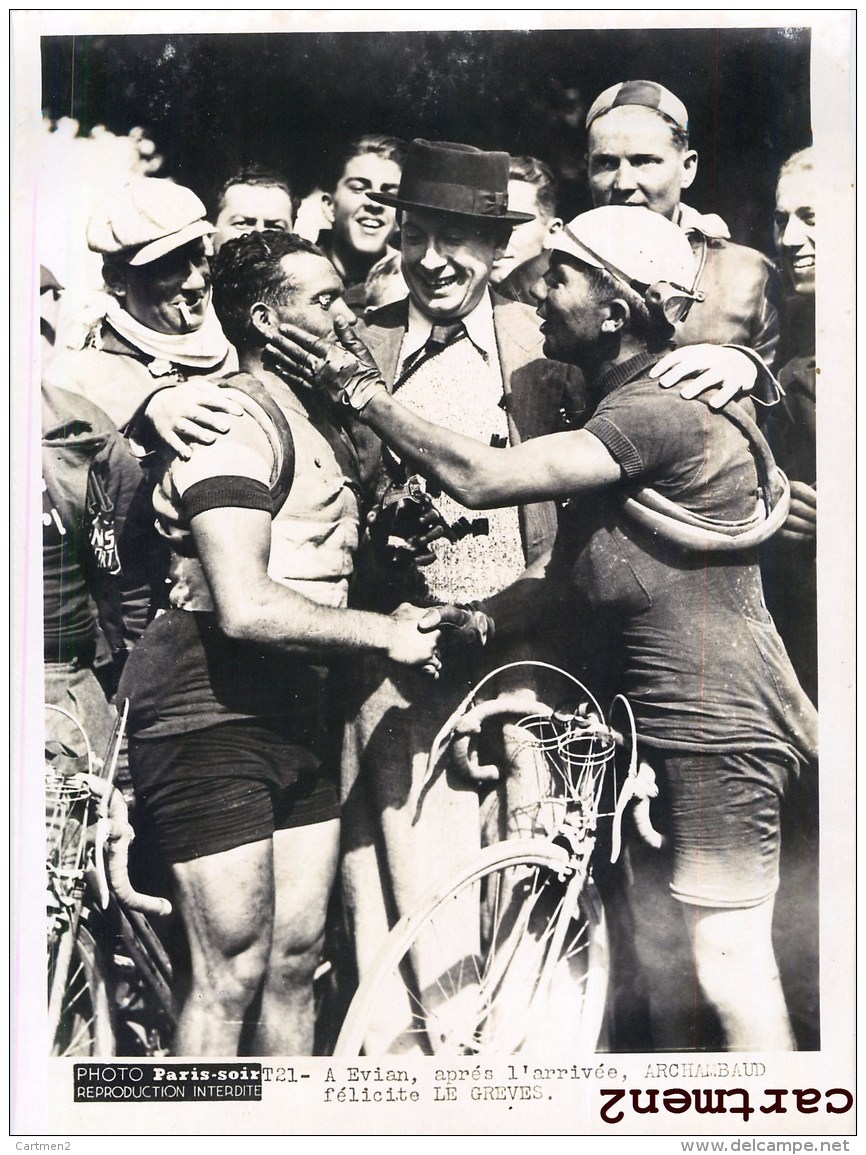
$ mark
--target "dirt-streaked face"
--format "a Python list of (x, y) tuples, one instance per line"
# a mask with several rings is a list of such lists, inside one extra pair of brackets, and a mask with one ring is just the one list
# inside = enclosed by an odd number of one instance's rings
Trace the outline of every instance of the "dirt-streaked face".
[(546, 357), (571, 364), (584, 365), (592, 360), (592, 355), (598, 346), (602, 323), (608, 316), (605, 306), (600, 303), (594, 290), (589, 268), (575, 258), (553, 251), (548, 272), (533, 285), (532, 293), (537, 302), (537, 313), (542, 322), (541, 331), (544, 337), (543, 353)]
[(320, 338), (331, 338), (335, 335), (334, 320), (337, 315), (351, 317), (351, 313), (342, 298), (343, 284), (332, 263), (325, 257), (307, 253), (293, 253), (282, 258), (281, 264), (287, 277), (296, 288), (285, 305), (269, 306), (277, 324), (289, 323), (295, 325)]

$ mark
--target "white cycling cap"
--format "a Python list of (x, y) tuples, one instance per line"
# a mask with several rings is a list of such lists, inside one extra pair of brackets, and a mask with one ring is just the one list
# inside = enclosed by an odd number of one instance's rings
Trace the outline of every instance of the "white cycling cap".
[(667, 218), (644, 207), (616, 206), (603, 206), (579, 215), (547, 239), (545, 248), (566, 253), (593, 267), (605, 269), (626, 283), (647, 286), (664, 281), (688, 290), (695, 280), (695, 262), (689, 242), (684, 233)]

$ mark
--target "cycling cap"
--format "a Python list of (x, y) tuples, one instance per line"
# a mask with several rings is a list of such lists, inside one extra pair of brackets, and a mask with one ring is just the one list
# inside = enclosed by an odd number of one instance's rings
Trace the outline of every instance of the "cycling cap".
[(633, 80), (613, 85), (600, 94), (590, 107), (586, 119), (587, 131), (595, 119), (615, 107), (634, 105), (654, 109), (667, 118), (684, 133), (688, 134), (688, 112), (683, 102), (666, 88), (655, 82), (643, 80)]
[(666, 282), (689, 290), (695, 279), (695, 262), (689, 242), (684, 233), (667, 218), (643, 207), (621, 205), (600, 207), (579, 215), (557, 232), (550, 235), (546, 243), (546, 248), (566, 253), (593, 267), (605, 269), (618, 279), (639, 291), (660, 282)]

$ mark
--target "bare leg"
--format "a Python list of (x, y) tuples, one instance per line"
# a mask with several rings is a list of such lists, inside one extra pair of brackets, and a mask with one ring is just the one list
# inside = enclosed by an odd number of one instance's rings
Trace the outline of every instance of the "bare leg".
[(275, 832), (273, 837), (275, 902), (273, 941), (262, 998), (261, 1012), (254, 1043), (254, 1053), (260, 1055), (303, 1056), (313, 1053), (314, 1025), (313, 975), (321, 958), (328, 904), (337, 868), (340, 821), (335, 820)]
[(688, 906), (684, 911), (693, 947), (699, 982), (707, 998), (719, 1014), (725, 1034), (728, 1050), (796, 1050), (772, 944), (771, 934), (774, 900), (770, 899), (756, 907), (729, 909)]
[(192, 965), (191, 988), (179, 1019), (174, 1046), (175, 1055), (236, 1055), (245, 1013), (262, 982), (272, 938), (274, 894), (272, 841), (267, 839), (173, 866), (180, 909), (188, 937)]
[[(636, 1031), (635, 1048), (662, 1051), (688, 1051), (701, 1048), (705, 1040), (704, 1003), (695, 971), (693, 950), (683, 918), (691, 919), (696, 908), (683, 906), (670, 893), (671, 857), (669, 850), (655, 850), (632, 838), (627, 847), (624, 894), (621, 937), (614, 956), (614, 980), (617, 984), (617, 998), (629, 1018), (627, 1030)], [(641, 1023), (645, 1010), (649, 1012), (650, 1037)], [(712, 1038), (718, 1039), (718, 1029), (713, 1021)], [(620, 879), (614, 874), (614, 887), (620, 886)], [(619, 892), (615, 889), (614, 906)]]

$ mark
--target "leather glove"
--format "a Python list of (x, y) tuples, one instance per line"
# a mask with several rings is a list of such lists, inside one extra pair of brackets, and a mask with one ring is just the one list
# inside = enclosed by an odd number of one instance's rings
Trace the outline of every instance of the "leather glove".
[(347, 404), (357, 413), (361, 413), (372, 397), (387, 390), (371, 354), (353, 331), (354, 321), (339, 317), (334, 320), (338, 342), (315, 337), (298, 327), (290, 324), (281, 325), (266, 347), (270, 362), (279, 375), (290, 381), (327, 393), (332, 399)]
[(495, 631), (495, 624), (492, 618), (484, 611), (482, 603), (474, 602), (463, 605), (442, 605), (430, 609), (418, 623), (418, 628), (423, 631), (438, 628), (441, 632), (440, 643), (442, 647), (462, 647), (470, 646), (483, 647), (493, 638)]

